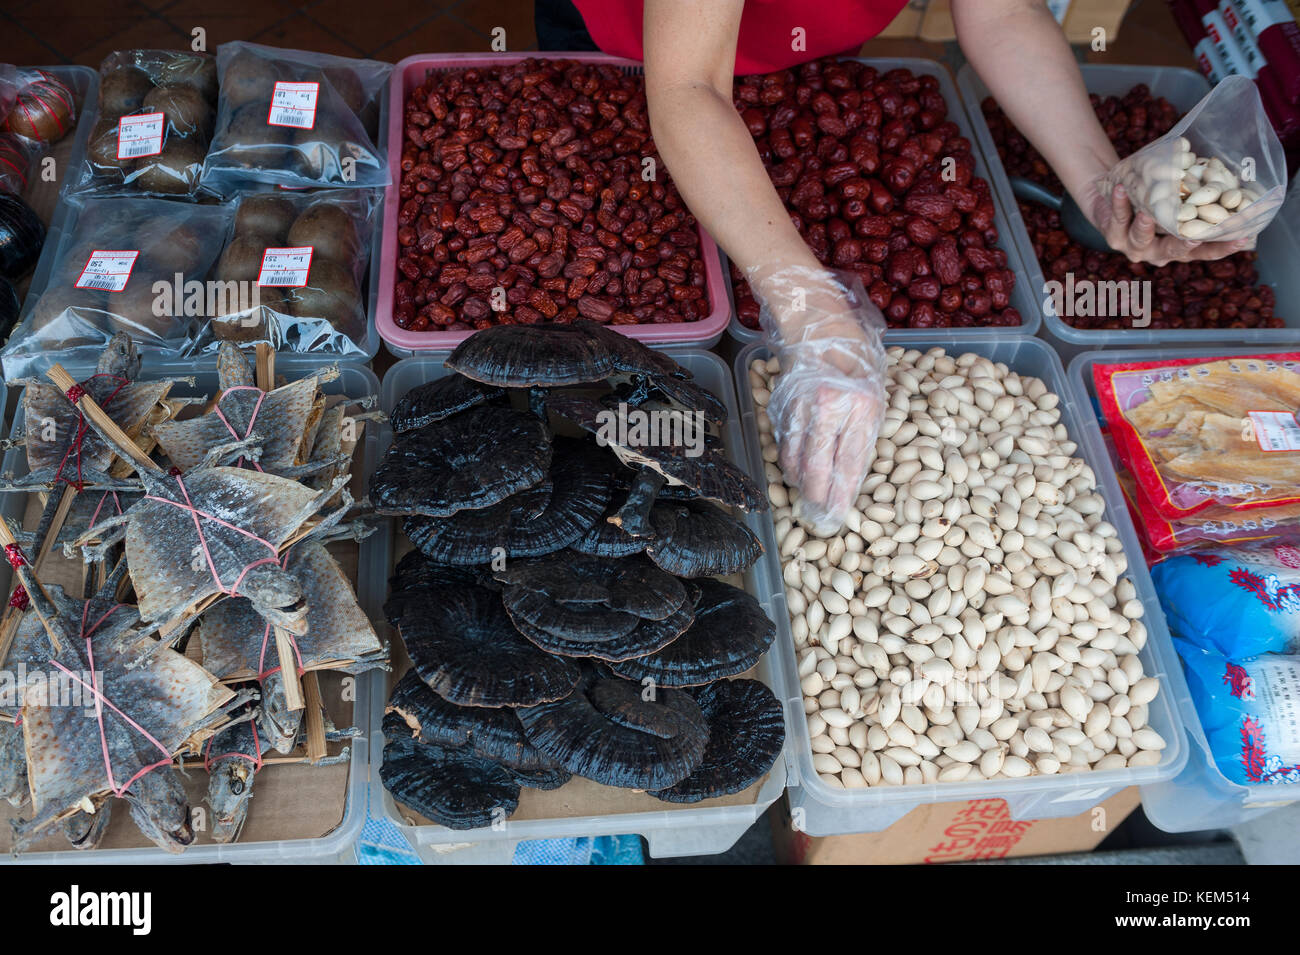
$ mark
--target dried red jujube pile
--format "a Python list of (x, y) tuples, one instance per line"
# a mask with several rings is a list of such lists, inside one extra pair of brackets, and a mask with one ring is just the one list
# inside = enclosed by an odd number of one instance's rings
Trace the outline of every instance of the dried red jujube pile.
[[(695, 322), (709, 313), (697, 225), (666, 175), (651, 138), (642, 78), (609, 66), (529, 59), (499, 68), (434, 71), (407, 97), (397, 233), (399, 246), (393, 315), (398, 326), (415, 331), (477, 329), (494, 325), (573, 321), (579, 317), (612, 324)], [(644, 159), (653, 158), (655, 179), (643, 180)], [(495, 289), (504, 289), (504, 310), (493, 309)]]
[[(1076, 281), (1151, 280), (1152, 286), (1151, 328), (1282, 327), (1284, 323), (1273, 315), (1274, 293), (1271, 287), (1259, 284), (1254, 252), (1244, 252), (1215, 261), (1170, 264), (1162, 267), (1130, 262), (1122, 255), (1090, 251), (1070, 239), (1061, 228), (1059, 213), (1035, 203), (1022, 202), (1018, 205), (1046, 280), (1064, 281), (1066, 274), (1072, 272)], [(1154, 97), (1145, 84), (1138, 84), (1122, 97), (1089, 97), (1098, 117), (1121, 159), (1169, 131), (1180, 118), (1177, 109), (1165, 99)], [(1042, 157), (1007, 119), (991, 96), (982, 102), (982, 110), (1007, 173), (1027, 177), (1059, 192), (1063, 186)], [(1117, 329), (1131, 326), (1131, 317), (1067, 317), (1062, 320), (1082, 329)]]
[[(737, 79), (733, 100), (755, 140), (770, 176), (800, 233), (822, 264), (859, 274), (870, 299), (883, 311), (890, 327), (1020, 326), (1022, 316), (1009, 304), (1015, 278), (998, 243), (993, 201), (987, 181), (977, 177), (970, 144), (951, 120), (936, 78), (897, 68), (884, 74), (857, 61), (813, 60), (791, 71)], [(740, 271), (731, 267), (739, 321), (757, 329), (759, 308)]]

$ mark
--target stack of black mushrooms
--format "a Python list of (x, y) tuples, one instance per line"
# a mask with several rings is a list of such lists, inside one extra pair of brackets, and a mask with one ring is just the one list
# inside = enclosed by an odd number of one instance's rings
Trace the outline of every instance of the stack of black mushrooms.
[[(726, 509), (763, 510), (764, 492), (718, 451), (714, 431), (726, 418), (725, 405), (672, 359), (593, 322), (568, 325), (504, 326), (481, 331), (465, 341), (446, 361), (452, 373), (408, 392), (391, 412), (395, 441), (371, 481), (370, 498), (380, 513), (401, 515), (413, 549), (397, 565), (385, 614), (404, 640), (413, 668), (396, 684), (386, 708), (382, 782), (399, 803), (451, 829), (473, 829), (500, 822), (517, 809), (521, 786), (554, 790), (575, 775), (649, 793), (665, 801), (691, 803), (744, 790), (767, 774), (785, 742), (781, 704), (763, 683), (737, 676), (752, 668), (774, 640), (774, 626), (753, 596), (716, 578), (745, 571), (763, 552), (755, 535)], [(697, 426), (699, 441), (670, 440), (634, 427), (608, 428), (611, 417), (669, 413)]]

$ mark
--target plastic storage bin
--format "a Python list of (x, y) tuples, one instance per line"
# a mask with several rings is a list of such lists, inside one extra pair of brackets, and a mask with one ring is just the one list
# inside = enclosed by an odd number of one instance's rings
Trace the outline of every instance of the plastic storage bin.
[[(388, 158), (393, 179), (385, 202), (385, 219), (390, 224), (396, 223), (400, 205), (401, 164), (405, 135), (403, 126), (405, 97), (432, 72), (471, 68), (491, 68), (513, 64), (530, 57), (574, 60), (579, 62), (617, 66), (630, 73), (642, 73), (641, 63), (600, 53), (523, 53), (462, 53), (419, 55), (406, 58), (394, 66), (388, 100)], [(718, 341), (728, 325), (727, 275), (722, 269), (717, 247), (706, 231), (700, 226), (700, 254), (705, 264), (706, 286), (711, 306), (710, 314), (696, 322), (616, 326), (618, 330), (649, 345), (710, 347)], [(412, 332), (398, 327), (392, 316), (398, 250), (395, 224), (384, 232), (377, 328), (388, 349), (400, 358), (421, 352), (450, 351), (473, 331)]]
[[(1082, 350), (1116, 347), (1139, 347), (1160, 344), (1189, 346), (1215, 342), (1252, 345), (1295, 341), (1300, 334), (1300, 315), (1291, 311), (1300, 299), (1300, 276), (1293, 267), (1300, 253), (1296, 235), (1280, 221), (1287, 217), (1281, 213), (1259, 237), (1257, 266), (1261, 282), (1274, 287), (1278, 311), (1288, 327), (1273, 329), (1145, 329), (1085, 330), (1075, 328), (1053, 314), (1044, 315), (1044, 332), (1061, 343), (1060, 353), (1069, 356)], [(987, 158), (998, 203), (1011, 220), (1011, 235), (1020, 252), (1027, 284), (1042, 305), (1044, 276), (980, 106), (989, 91), (969, 64), (958, 73), (958, 84), (980, 148)], [(1087, 91), (1103, 96), (1122, 95), (1135, 85), (1144, 82), (1155, 96), (1164, 97), (1184, 113), (1196, 104), (1211, 89), (1206, 79), (1193, 70), (1170, 67), (1080, 64)]]
[[(962, 135), (971, 140), (976, 175), (989, 181), (995, 205), (995, 224), (999, 234), (998, 247), (1007, 252), (1007, 266), (1016, 276), (1010, 304), (1021, 313), (1022, 325), (1013, 328), (997, 327), (927, 329), (892, 329), (886, 334), (890, 343), (908, 344), (915, 340), (933, 340), (939, 331), (952, 342), (1016, 335), (1031, 337), (1037, 333), (1043, 321), (1040, 296), (1034, 291), (1042, 285), (1041, 278), (1034, 284), (1015, 230), (1024, 231), (1013, 201), (1009, 206), (994, 176), (1005, 177), (995, 153), (990, 154), (984, 141), (977, 137), (982, 122), (973, 124), (949, 70), (939, 62), (921, 58), (850, 58), (874, 67), (882, 73), (892, 69), (905, 68), (917, 75), (931, 75), (938, 79), (941, 93), (949, 108), (948, 119), (957, 125)], [(761, 341), (761, 333), (742, 325), (737, 317), (729, 273), (724, 267), (723, 276), (732, 299), (729, 333), (740, 342)]]
[[(410, 825), (379, 779), (384, 741), (381, 729), (387, 690), (371, 698), (371, 813), (383, 814), (396, 824), (415, 852), (427, 863), (469, 864), (509, 863), (519, 842), (537, 839), (638, 833), (646, 838), (652, 857), (715, 854), (727, 851), (785, 790), (789, 735), (787, 726), (787, 749), (759, 785), (754, 803), (721, 805), (674, 805), (645, 797), (657, 807), (651, 810), (590, 815), (580, 814), (581, 806), (565, 807), (568, 812), (545, 818), (523, 818), (525, 807), (500, 827), (458, 831), (434, 824)], [(693, 373), (697, 382), (717, 394), (727, 405), (729, 417), (722, 434), (729, 457), (739, 463), (745, 457), (739, 417), (727, 367), (717, 356), (697, 349), (672, 350), (672, 356)], [(439, 357), (420, 357), (400, 361), (384, 377), (382, 403), (386, 411), (411, 388), (449, 373)], [(786, 680), (784, 658), (770, 652), (761, 659), (755, 674), (781, 697)], [(759, 599), (769, 616), (776, 617), (767, 595), (759, 564), (743, 575), (745, 588)], [(759, 533), (759, 515), (745, 515), (749, 527)], [(381, 441), (381, 454), (392, 436), (385, 432)], [(390, 643), (399, 643), (390, 630)], [(601, 788), (602, 795), (615, 791)]]
[[(1174, 699), (1190, 742), (1190, 755), (1184, 768), (1176, 776), (1142, 785), (1142, 802), (1148, 818), (1161, 829), (1172, 832), (1220, 828), (1256, 818), (1278, 807), (1300, 801), (1300, 787), (1281, 785), (1243, 785), (1228, 780), (1214, 763), (1203, 727), (1191, 698), (1181, 663), (1175, 658), (1161, 689)], [(1091, 411), (1095, 392), (1092, 375), (1095, 363), (1157, 360), (1170, 357), (1169, 351), (1161, 349), (1085, 352), (1075, 357), (1067, 372), (1074, 406)], [(1104, 450), (1101, 426), (1096, 414), (1085, 414), (1080, 442), (1095, 450)], [(1260, 348), (1240, 349), (1195, 348), (1177, 351), (1178, 358), (1261, 354)], [(1126, 507), (1111, 521), (1128, 532), (1133, 524)], [(1104, 476), (1112, 495), (1121, 494), (1115, 475), (1109, 468)], [(1148, 604), (1148, 614), (1159, 616), (1162, 631), (1166, 626), (1158, 601)]]
[[(371, 700), (384, 698), (384, 671), (373, 671), (356, 676), (352, 720), (362, 734), (352, 741), (343, 818), (333, 831), (318, 837), (227, 844), (194, 844), (175, 856), (153, 846), (90, 850), (31, 851), (15, 856), (6, 850), (0, 852), (0, 864), (184, 864), (215, 863), (265, 864), (280, 863), (350, 863), (356, 860), (355, 845), (366, 817)], [(381, 608), (385, 593), (390, 530), (386, 520), (372, 536), (359, 543), (356, 588), (359, 604), (371, 619), (382, 619)], [(194, 376), (196, 385), (178, 384), (171, 389), (174, 396), (215, 395), (217, 380), (215, 363), (146, 363), (140, 378)], [(379, 381), (370, 369), (356, 365), (341, 365), (339, 378), (321, 385), (324, 392), (355, 397), (379, 393)], [(354, 488), (365, 487), (378, 459), (379, 434), (369, 425), (357, 450)], [(279, 358), (276, 363), (277, 374), (294, 381), (320, 370), (320, 361)], [(0, 514), (14, 527), (21, 526), (28, 494), (10, 493), (0, 495)], [(6, 451), (2, 468), (19, 476), (27, 472), (26, 456), (20, 447)], [(7, 562), (0, 562), (0, 593), (8, 594), (12, 587), (12, 572)], [(23, 431), (23, 407), (16, 405), (10, 437), (19, 437)], [(126, 817), (126, 804), (119, 802), (113, 811)], [(250, 818), (257, 814), (256, 793), (250, 808)], [(6, 815), (20, 813), (5, 805)], [(261, 772), (276, 772), (273, 764)]]
[[(957, 354), (970, 351), (1042, 379), (1050, 390), (1061, 396), (1062, 421), (1080, 446), (1078, 453), (1097, 473), (1100, 491), (1107, 503), (1107, 517), (1117, 528), (1130, 563), (1128, 570), (1146, 610), (1148, 641), (1140, 655), (1146, 675), (1162, 679), (1162, 691), (1149, 706), (1149, 724), (1168, 741), (1159, 765), (1006, 780), (873, 787), (859, 790), (834, 789), (822, 782), (812, 766), (812, 752), (804, 712), (777, 545), (770, 515), (762, 515), (764, 601), (771, 605), (777, 628), (777, 650), (784, 659), (784, 698), (794, 733), (788, 742), (790, 769), (789, 794), (791, 809), (803, 811), (802, 831), (815, 836), (877, 831), (888, 827), (914, 808), (931, 803), (994, 798), (1005, 799), (1013, 819), (1036, 819), (1079, 815), (1128, 786), (1150, 784), (1173, 778), (1188, 760), (1179, 712), (1170, 698), (1169, 676), (1179, 665), (1132, 527), (1126, 520), (1123, 501), (1103, 450), (1088, 445), (1083, 439), (1087, 416), (1069, 397), (1064, 371), (1053, 349), (1035, 338), (951, 342), (940, 336), (892, 344), (924, 350), (938, 346)], [(764, 346), (749, 346), (737, 357), (735, 369), (753, 477), (763, 480), (755, 410), (748, 382), (749, 363), (770, 354)]]

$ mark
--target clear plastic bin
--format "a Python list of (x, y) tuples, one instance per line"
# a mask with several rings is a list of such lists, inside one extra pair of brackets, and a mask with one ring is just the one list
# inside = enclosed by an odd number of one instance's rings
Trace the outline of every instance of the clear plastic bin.
[[(834, 789), (822, 782), (812, 766), (812, 751), (806, 723), (779, 557), (770, 515), (763, 515), (762, 599), (772, 606), (777, 628), (777, 649), (784, 659), (784, 698), (794, 733), (788, 744), (790, 755), (789, 795), (791, 808), (803, 812), (801, 830), (813, 836), (879, 831), (893, 824), (911, 810), (931, 803), (996, 798), (1005, 799), (1013, 819), (1038, 819), (1079, 815), (1128, 786), (1153, 784), (1176, 776), (1187, 760), (1181, 717), (1169, 697), (1169, 673), (1178, 671), (1178, 662), (1132, 527), (1125, 521), (1123, 500), (1103, 450), (1088, 445), (1084, 440), (1086, 409), (1071, 400), (1061, 362), (1050, 347), (1038, 339), (964, 340), (955, 344), (940, 335), (926, 340), (914, 339), (890, 343), (923, 350), (942, 346), (955, 355), (970, 351), (1005, 364), (1017, 372), (1041, 378), (1050, 390), (1061, 396), (1062, 421), (1080, 446), (1078, 453), (1098, 473), (1099, 491), (1107, 502), (1107, 517), (1118, 529), (1129, 564), (1128, 572), (1146, 609), (1147, 643), (1140, 655), (1145, 674), (1162, 680), (1162, 691), (1149, 706), (1149, 723), (1168, 743), (1157, 766), (1030, 777), (1022, 779), (873, 787), (859, 790)], [(736, 358), (735, 371), (753, 477), (764, 480), (755, 409), (748, 381), (748, 368), (753, 359), (769, 357), (766, 346), (751, 345)]]
[[(450, 351), (473, 332), (469, 330), (413, 332), (399, 327), (392, 317), (398, 255), (396, 222), (401, 203), (400, 192), (402, 152), (405, 141), (404, 121), (406, 96), (432, 72), (472, 68), (488, 69), (513, 64), (530, 57), (574, 60), (578, 62), (616, 66), (628, 73), (640, 74), (644, 67), (638, 62), (601, 53), (581, 52), (539, 52), (513, 53), (456, 53), (419, 55), (406, 58), (394, 66), (387, 105), (388, 158), (393, 180), (387, 194), (384, 213), (391, 226), (383, 235), (381, 283), (375, 323), (388, 350), (402, 358), (425, 352)], [(648, 345), (708, 348), (717, 343), (727, 327), (729, 315), (725, 287), (730, 283), (721, 265), (717, 246), (701, 225), (699, 254), (705, 264), (706, 286), (711, 308), (708, 315), (694, 322), (616, 326), (617, 330)]]
[[(1031, 337), (1037, 333), (1043, 321), (1041, 299), (1034, 290), (1042, 286), (1041, 278), (1034, 285), (1015, 230), (1024, 231), (1013, 201), (1009, 206), (998, 186), (995, 176), (1005, 177), (1000, 164), (979, 137), (980, 122), (973, 124), (949, 70), (939, 62), (921, 58), (850, 58), (877, 68), (881, 73), (902, 67), (917, 75), (931, 75), (938, 79), (941, 93), (949, 109), (947, 118), (958, 126), (962, 135), (971, 140), (976, 176), (988, 180), (995, 204), (995, 224), (999, 234), (998, 247), (1007, 252), (1007, 267), (1015, 274), (1015, 285), (1009, 303), (1021, 313), (1022, 325), (1012, 328), (994, 327), (924, 329), (892, 329), (887, 332), (888, 342), (907, 345), (913, 341), (934, 339), (940, 333), (953, 342), (1019, 335)], [(728, 332), (735, 340), (745, 343), (761, 341), (761, 333), (742, 325), (737, 316), (729, 271), (723, 258), (723, 274), (731, 301), (731, 318)]]
[[(1142, 785), (1142, 803), (1149, 820), (1164, 831), (1179, 832), (1221, 828), (1256, 818), (1278, 807), (1300, 801), (1300, 786), (1272, 785), (1242, 785), (1226, 779), (1212, 758), (1202, 723), (1194, 707), (1181, 663), (1175, 659), (1163, 687), (1174, 699), (1190, 742), (1190, 755), (1183, 770), (1174, 777)], [(1137, 350), (1084, 352), (1071, 360), (1068, 375), (1073, 404), (1086, 412), (1092, 412), (1095, 389), (1091, 372), (1096, 363), (1160, 360), (1171, 356), (1167, 349), (1141, 349)], [(1085, 413), (1080, 443), (1104, 451), (1101, 426), (1096, 413)], [(1177, 351), (1178, 358), (1260, 354), (1260, 348), (1242, 349), (1196, 348)], [(1134, 527), (1126, 506), (1111, 521), (1127, 533)], [(1148, 615), (1159, 616), (1162, 630), (1167, 629), (1158, 600), (1148, 606)], [(1105, 478), (1112, 492), (1120, 494), (1115, 474), (1108, 468)]]
[[(421, 859), (430, 864), (510, 863), (519, 842), (536, 839), (637, 833), (647, 838), (652, 857), (717, 854), (728, 850), (785, 790), (790, 724), (787, 718), (787, 748), (760, 784), (753, 803), (714, 806), (659, 803), (662, 808), (647, 811), (507, 820), (499, 829), (487, 828), (460, 832), (435, 824), (410, 825), (379, 779), (383, 748), (382, 717), (387, 691), (371, 697), (371, 813), (386, 815), (399, 829)], [(744, 443), (729, 372), (722, 360), (708, 352), (682, 348), (669, 354), (693, 373), (697, 382), (722, 398), (730, 414), (723, 435), (727, 456), (743, 466)], [(440, 357), (421, 357), (400, 361), (384, 375), (382, 404), (386, 411), (412, 387), (449, 374)], [(758, 664), (755, 675), (782, 697), (781, 687), (786, 684), (785, 661), (779, 654), (767, 653)], [(776, 611), (766, 596), (760, 564), (744, 574), (745, 589), (758, 597), (768, 615), (776, 620)], [(763, 515), (743, 515), (750, 529), (759, 534)], [(387, 432), (381, 439), (381, 453), (392, 438)], [(398, 642), (390, 630), (390, 642)]]
[[(1300, 314), (1290, 313), (1296, 302), (1300, 302), (1300, 275), (1294, 267), (1300, 252), (1296, 234), (1280, 222), (1282, 214), (1259, 236), (1257, 265), (1260, 282), (1271, 285), (1276, 292), (1277, 312), (1288, 324), (1276, 329), (1146, 329), (1084, 330), (1073, 327), (1055, 315), (1045, 314), (1044, 333), (1059, 342), (1061, 355), (1069, 357), (1083, 350), (1116, 347), (1140, 347), (1161, 344), (1190, 346), (1216, 342), (1253, 345), (1294, 341), (1300, 334)], [(1000, 209), (1005, 208), (1011, 221), (1010, 235), (1019, 250), (1026, 282), (1042, 304), (1043, 274), (980, 105), (989, 90), (968, 63), (958, 74), (958, 84), (977, 140), (991, 170), (991, 181)], [(1155, 96), (1165, 98), (1185, 113), (1210, 91), (1205, 77), (1190, 69), (1154, 66), (1080, 64), (1087, 91), (1103, 96), (1122, 95), (1139, 83), (1145, 83)]]
[[(371, 700), (384, 698), (384, 671), (373, 671), (356, 677), (352, 719), (361, 734), (352, 741), (344, 815), (335, 830), (317, 838), (219, 844), (195, 844), (175, 856), (153, 846), (134, 848), (27, 852), (16, 856), (0, 851), (0, 864), (226, 864), (355, 863), (356, 843), (366, 817)], [(381, 607), (386, 593), (387, 559), (391, 544), (388, 522), (383, 521), (373, 535), (359, 543), (356, 588), (359, 604), (371, 619), (382, 619)], [(194, 376), (195, 386), (179, 383), (171, 391), (173, 396), (214, 395), (217, 384), (215, 362), (149, 364), (146, 360), (140, 379)], [(379, 393), (379, 380), (369, 368), (357, 365), (339, 365), (340, 377), (321, 385), (324, 392), (355, 397)], [(378, 460), (379, 430), (368, 425), (356, 454), (358, 486), (365, 487)], [(275, 371), (290, 381), (305, 377), (323, 368), (322, 362), (279, 356)], [(14, 527), (21, 526), (28, 495), (17, 493), (0, 494), (0, 514)], [(18, 477), (27, 473), (26, 455), (20, 447), (5, 452), (3, 470)], [(0, 592), (7, 595), (12, 587), (12, 572), (7, 562), (0, 561)], [(11, 439), (23, 434), (23, 409), (20, 403), (15, 407)], [(125, 804), (117, 805), (114, 812), (126, 817)], [(256, 793), (250, 807), (250, 816), (257, 812)], [(262, 773), (274, 773), (275, 765), (265, 767)]]

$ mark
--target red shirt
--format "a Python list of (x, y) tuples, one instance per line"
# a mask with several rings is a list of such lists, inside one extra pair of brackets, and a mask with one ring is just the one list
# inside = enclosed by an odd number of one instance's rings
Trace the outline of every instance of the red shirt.
[[(734, 72), (738, 75), (779, 71), (817, 58), (855, 49), (884, 29), (904, 7), (908, 0), (746, 0), (741, 19)], [(596, 45), (606, 53), (642, 61), (643, 0), (574, 0)], [(803, 28), (802, 44), (795, 44), (795, 28)]]

